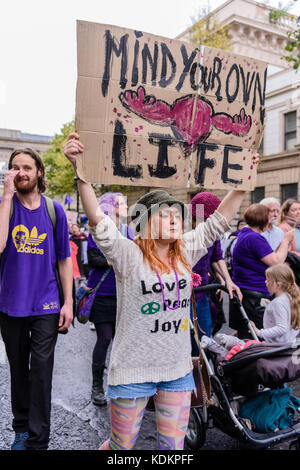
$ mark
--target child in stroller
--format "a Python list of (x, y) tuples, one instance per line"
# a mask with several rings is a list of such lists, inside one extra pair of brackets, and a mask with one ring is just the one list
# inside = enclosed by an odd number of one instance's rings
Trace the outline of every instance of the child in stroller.
[[(295, 447), (300, 448), (299, 438), (300, 434), (300, 422), (295, 422), (284, 429), (280, 429), (276, 432), (257, 432), (257, 430), (250, 429), (239, 413), (242, 404), (251, 397), (263, 395), (260, 393), (282, 388), (286, 382), (291, 382), (300, 376), (299, 343), (292, 341), (298, 333), (299, 324), (294, 315), (290, 315), (287, 330), (294, 334), (288, 337), (290, 341), (272, 343), (266, 342), (264, 336), (260, 336), (261, 342), (256, 333), (260, 333), (249, 320), (240, 302), (236, 297), (235, 301), (238, 305), (241, 314), (253, 339), (244, 341), (239, 338), (219, 333), (212, 338), (202, 337), (200, 345), (201, 352), (210, 378), (212, 393), (207, 407), (191, 409), (190, 422), (186, 438), (186, 447), (193, 449), (199, 448), (205, 441), (205, 434), (208, 423), (211, 419), (214, 425), (230, 436), (259, 448), (266, 448), (277, 442), (296, 437)], [(219, 284), (197, 288), (197, 290), (207, 289), (211, 291), (220, 288)], [(299, 303), (295, 302), (295, 297), (290, 296), (292, 309), (299, 310)], [(271, 328), (264, 328), (263, 332), (267, 331)], [(222, 286), (222, 291), (227, 289)], [(285, 267), (280, 269), (285, 271)]]
[(203, 335), (201, 339), (201, 346), (202, 350), (206, 348), (210, 351), (214, 353), (218, 362), (226, 361), (230, 359), (233, 355), (252, 344), (261, 343), (257, 340), (242, 340), (235, 336), (225, 334), (221, 333), (218, 333), (212, 338)]

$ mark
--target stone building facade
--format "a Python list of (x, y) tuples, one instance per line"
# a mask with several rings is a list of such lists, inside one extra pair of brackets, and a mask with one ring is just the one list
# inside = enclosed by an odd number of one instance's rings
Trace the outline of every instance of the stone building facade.
[(47, 151), (49, 147), (49, 143), (53, 137), (48, 136), (38, 135), (23, 133), (19, 130), (5, 129), (0, 129), (0, 198), (3, 191), (3, 185), (5, 174), (8, 168), (8, 164), (11, 153), (15, 150), (19, 148), (25, 148), (29, 147), (35, 150), (40, 154)]

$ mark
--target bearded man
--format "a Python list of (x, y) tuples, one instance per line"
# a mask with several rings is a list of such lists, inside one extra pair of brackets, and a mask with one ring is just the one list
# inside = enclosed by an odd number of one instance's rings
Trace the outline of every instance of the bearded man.
[[(0, 206), (0, 251), (1, 255), (0, 270), (0, 330), (5, 346), (10, 367), (11, 383), (11, 402), (13, 418), (12, 427), (16, 435), (11, 450), (44, 450), (48, 448), (50, 429), (51, 395), (54, 355), (58, 332), (66, 332), (73, 319), (73, 307), (72, 292), (73, 274), (66, 215), (61, 205), (42, 195), (46, 188), (44, 164), (38, 153), (31, 149), (14, 150), (9, 161), (9, 170), (5, 176), (3, 196)], [(65, 303), (60, 304), (60, 299), (56, 271), (57, 265)]]

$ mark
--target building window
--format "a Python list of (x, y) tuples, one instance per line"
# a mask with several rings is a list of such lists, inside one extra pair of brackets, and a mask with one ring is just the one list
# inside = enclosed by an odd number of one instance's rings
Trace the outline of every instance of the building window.
[(263, 198), (264, 200), (265, 194), (265, 187), (256, 187), (253, 192), (252, 190), (251, 197), (251, 203), (259, 203)]
[(290, 184), (287, 184), (281, 185), (281, 203), (282, 203), (288, 199), (298, 199), (298, 183), (294, 183)]
[(284, 150), (292, 150), (294, 147), (296, 143), (296, 111), (294, 111), (284, 115)]

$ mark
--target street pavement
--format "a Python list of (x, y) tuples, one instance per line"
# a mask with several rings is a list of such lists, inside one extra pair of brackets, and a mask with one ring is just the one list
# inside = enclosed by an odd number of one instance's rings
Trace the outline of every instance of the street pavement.
[[(83, 325), (76, 321), (75, 328), (71, 327), (67, 335), (59, 335), (56, 349), (52, 395), (52, 420), (49, 450), (96, 450), (109, 435), (110, 425), (109, 406), (97, 407), (92, 404), (90, 399), (91, 381), (92, 383), (91, 368), (92, 352), (96, 339), (96, 333), (90, 329), (89, 324)], [(10, 389), (9, 368), (2, 341), (0, 336), (0, 450), (9, 449), (14, 436), (11, 425), (12, 417), (10, 407)], [(156, 434), (155, 413), (146, 411), (135, 449), (144, 450), (156, 450)], [(245, 448), (234, 439), (214, 428), (208, 430), (206, 442), (202, 450), (236, 450)], [(293, 386), (295, 395), (300, 396), (300, 378)], [(277, 449), (288, 449), (288, 443), (278, 444)]]
[[(49, 449), (56, 450), (93, 450), (98, 449), (102, 442), (109, 437), (110, 424), (109, 407), (97, 407), (92, 404), (90, 398), (91, 385), (92, 381), (91, 370), (92, 351), (96, 338), (96, 333), (90, 329), (89, 325), (82, 325), (76, 322), (75, 328), (71, 327), (67, 335), (59, 335), (56, 348), (52, 394), (52, 423)], [(8, 362), (5, 354), (2, 340), (0, 340), (0, 450), (9, 449), (14, 436), (11, 425), (12, 417), (10, 406), (10, 382)], [(137, 444), (136, 449), (155, 449), (155, 442), (156, 438), (154, 413), (147, 411)]]

